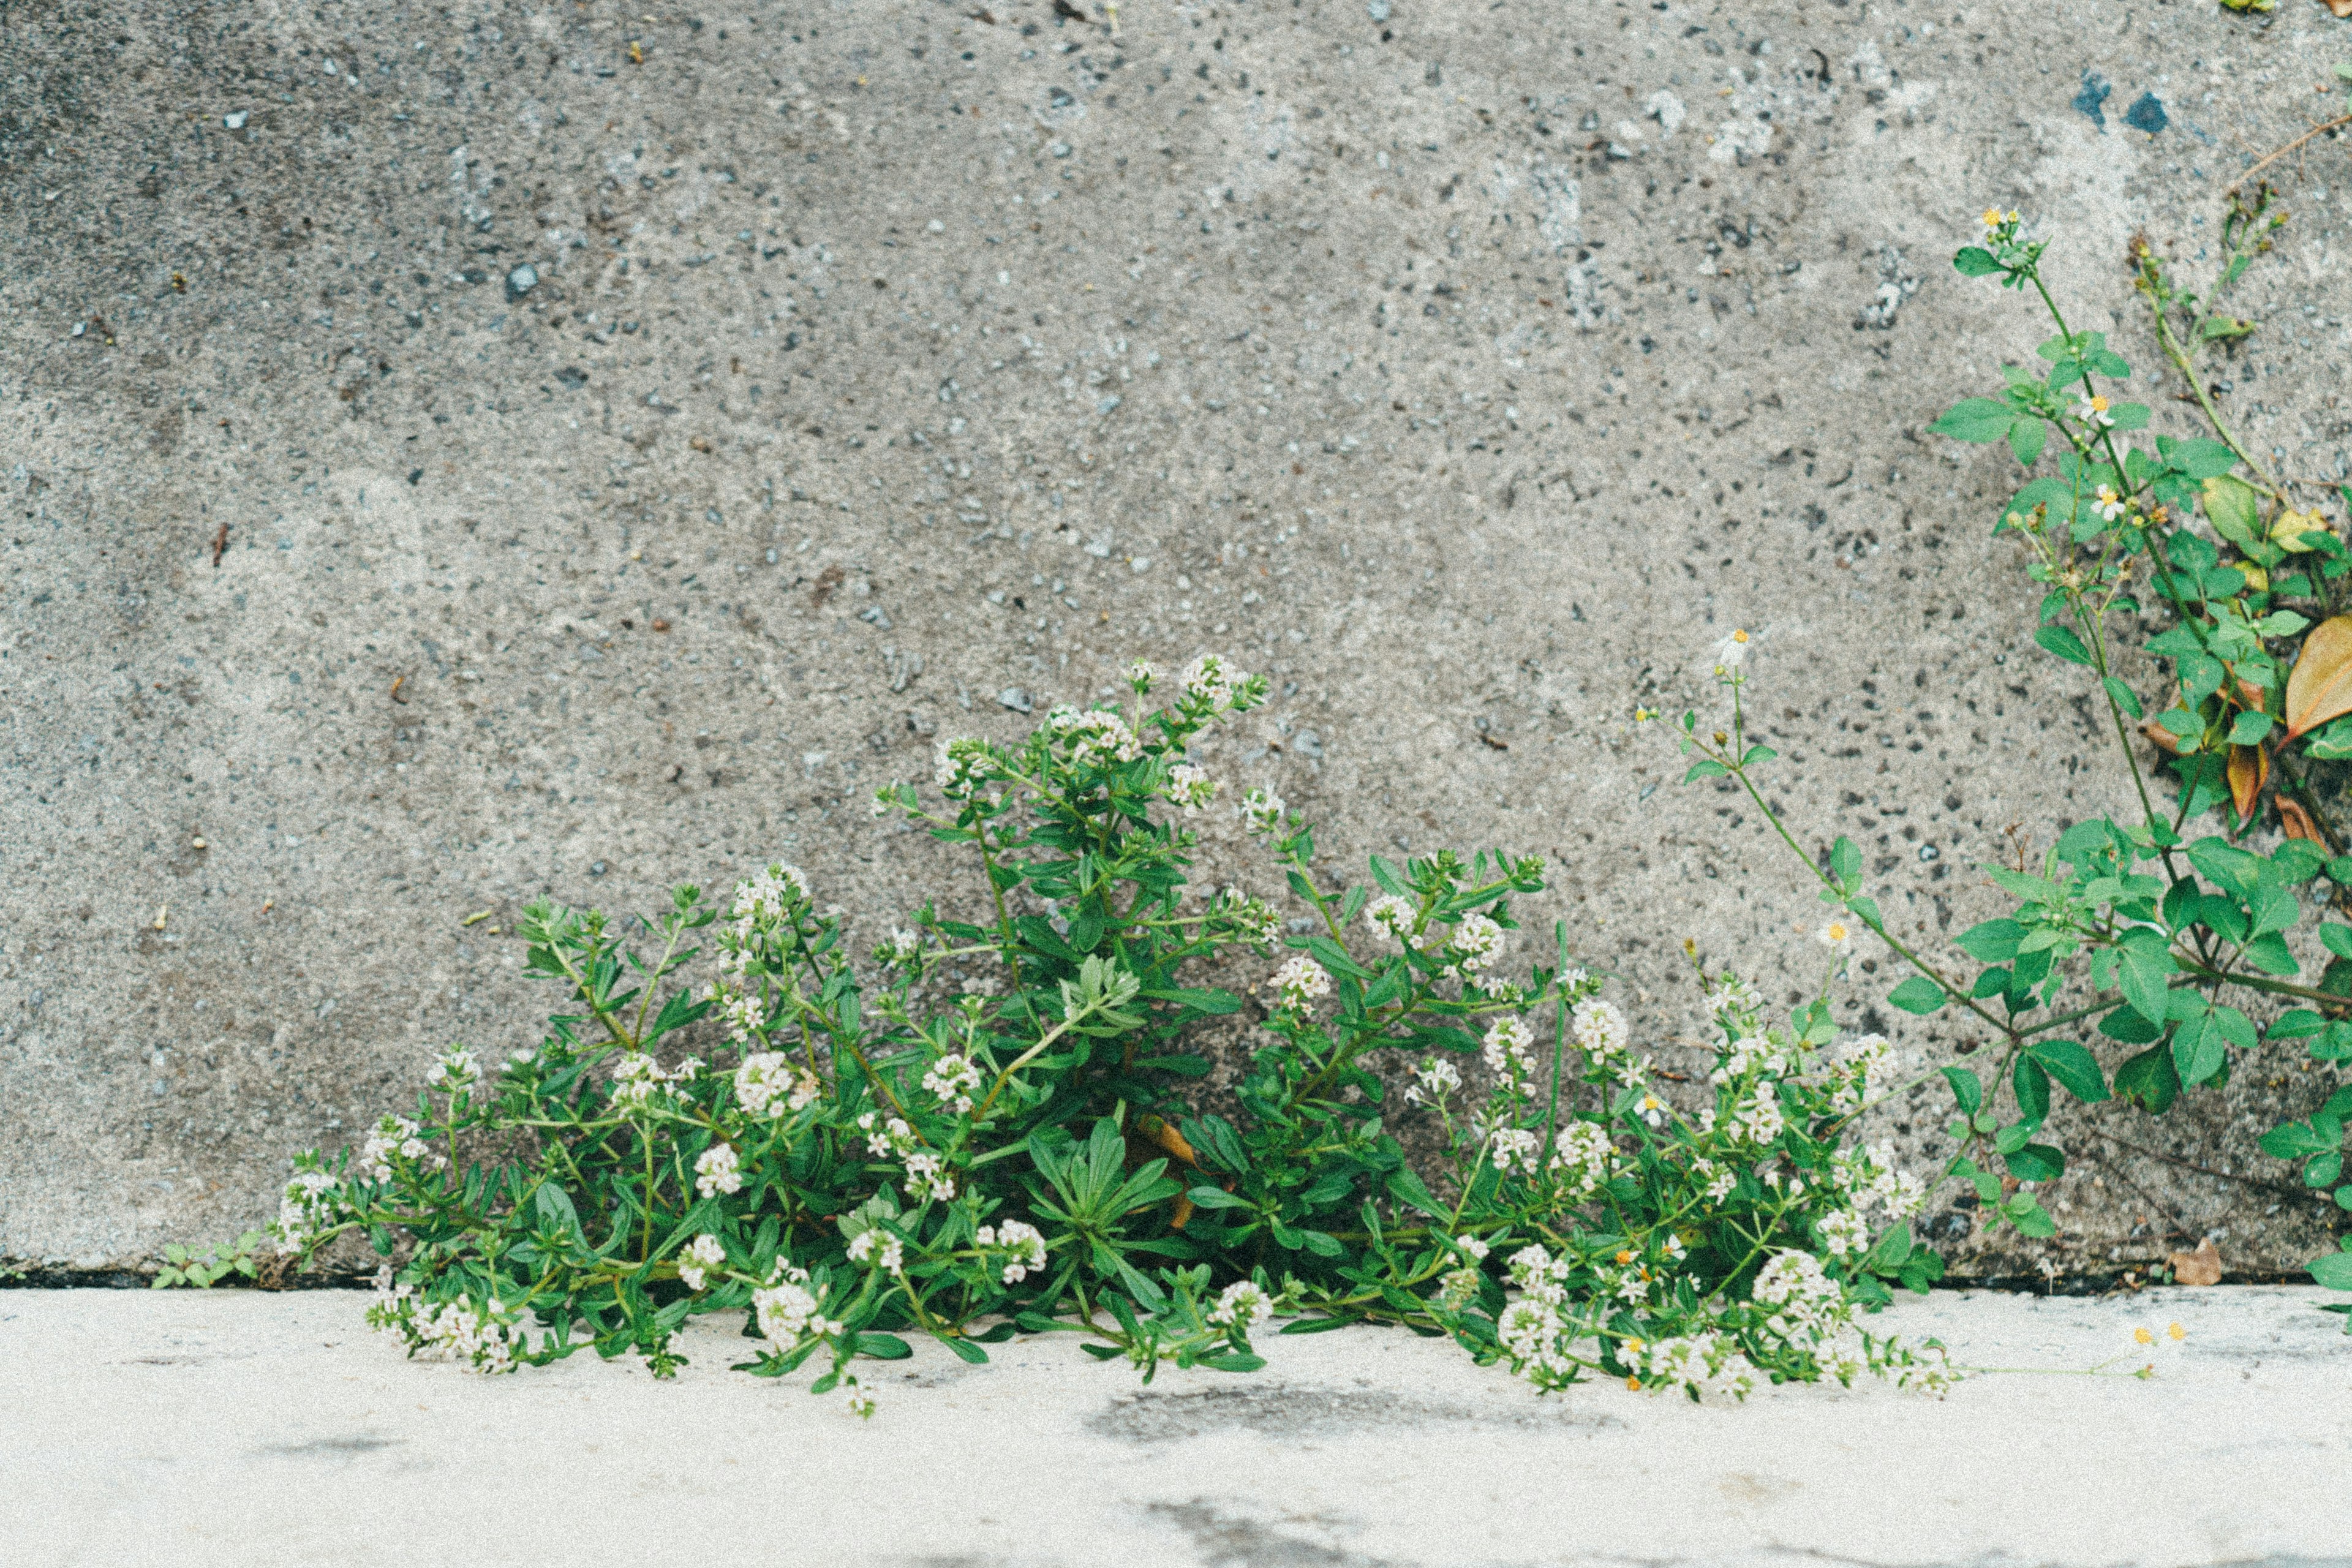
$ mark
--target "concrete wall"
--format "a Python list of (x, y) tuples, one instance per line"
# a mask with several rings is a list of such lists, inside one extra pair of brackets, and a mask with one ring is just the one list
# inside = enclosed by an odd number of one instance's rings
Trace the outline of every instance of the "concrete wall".
[[(1630, 714), (1701, 697), (1712, 644), (1737, 624), (1758, 631), (1755, 697), (1787, 759), (1773, 777), (1807, 841), (1855, 834), (1889, 913), (1931, 948), (1991, 907), (1974, 864), (2121, 798), (2076, 673), (2032, 651), (2032, 593), (1989, 529), (2008, 459), (1924, 437), (1921, 426), (2042, 335), (2011, 301), (1946, 265), (1988, 201), (2049, 216), (2074, 316), (2152, 360), (2123, 310), (2129, 232), (2201, 252), (2244, 156), (2297, 131), (2352, 32), (2305, 0), (2252, 22), (2200, 3), (1300, 3), (1128, 1), (1117, 24), (1032, 0), (728, 5), (645, 19), (609, 5), (14, 5), (0, 26), (0, 477), (6, 495), (5, 953), (0, 972), (0, 1255), (49, 1266), (117, 1267), (258, 1220), (290, 1153), (409, 1099), (434, 1043), (530, 1039), (548, 999), (491, 931), (536, 894), (642, 909), (664, 884), (792, 858), (877, 936), (894, 911), (972, 885), (932, 847), (868, 819), (871, 785), (925, 773), (934, 732), (1016, 731), (1004, 702), (1089, 699), (1126, 658), (1227, 649), (1281, 694), (1208, 757), (1237, 789), (1264, 781), (1324, 820), (1331, 857), (1496, 843), (1551, 857), (1556, 892), (1523, 912), (1616, 969), (1662, 1057), (1694, 1036), (1682, 937), (1788, 991), (1819, 983), (1818, 908), (1738, 799), (1680, 786), (1672, 742)], [(2226, 1226), (2233, 1263), (2297, 1257), (2324, 1226), (2305, 1203), (2166, 1162), (2247, 1169), (2255, 1131), (2326, 1088), (2270, 1063), (2162, 1124), (2113, 1113), (2069, 1130), (2063, 1267), (2160, 1253), (2159, 1234)], [(2235, 408), (2300, 471), (2343, 472), (2344, 149), (2322, 143), (2303, 170), (2296, 227), (2241, 307), (2267, 323), (2232, 368)], [(1953, 1037), (1874, 1008), (1885, 969), (1839, 991), (1845, 1014), (1926, 1051)], [(1250, 881), (1240, 839), (1220, 827), (1212, 869)], [(1898, 1131), (1932, 1156), (1933, 1110)], [(2125, 123), (2145, 93), (2166, 128)]]

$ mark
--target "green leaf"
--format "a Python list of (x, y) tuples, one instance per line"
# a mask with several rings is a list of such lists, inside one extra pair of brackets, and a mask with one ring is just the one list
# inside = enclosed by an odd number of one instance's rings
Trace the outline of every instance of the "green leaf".
[(1979, 247), (1966, 247), (1958, 251), (1952, 260), (1955, 268), (1961, 275), (1973, 278), (1990, 275), (2003, 270), (2000, 264), (1990, 251)]
[(912, 1353), (911, 1346), (904, 1340), (893, 1334), (868, 1331), (856, 1334), (856, 1352), (882, 1360), (908, 1359)]
[(1915, 975), (1895, 987), (1887, 998), (1890, 1004), (1914, 1015), (1924, 1016), (1933, 1014), (1946, 1005), (1949, 998), (1941, 986), (1927, 977)]
[(961, 1360), (972, 1364), (984, 1364), (990, 1360), (985, 1351), (965, 1337), (950, 1335), (933, 1335), (937, 1339)]
[(2062, 626), (2052, 625), (2038, 628), (2034, 640), (2046, 650), (2062, 658), (2081, 665), (2089, 666), (2094, 663), (2093, 656), (2074, 633)]
[(1981, 1083), (1976, 1073), (1968, 1068), (1946, 1067), (1940, 1070), (1952, 1089), (1962, 1115), (1972, 1116), (1981, 1108), (1983, 1096)]
[(1251, 1209), (1255, 1206), (1247, 1200), (1213, 1186), (1202, 1185), (1192, 1188), (1185, 1194), (1197, 1207), (1213, 1210)]
[(2168, 1047), (2158, 1045), (2133, 1057), (2119, 1066), (2115, 1075), (2115, 1092), (2119, 1099), (2137, 1104), (2151, 1114), (2163, 1114), (2178, 1099), (2181, 1087)]
[(1303, 1317), (1291, 1321), (1277, 1331), (1283, 1335), (1302, 1335), (1324, 1332), (1350, 1326), (1361, 1321), (1347, 1317), (1328, 1316), (1312, 1318)]
[(2017, 415), (2007, 403), (1989, 398), (1969, 398), (1954, 406), (1929, 426), (1931, 432), (1965, 442), (1986, 443), (2004, 437)]
[(2027, 1054), (2081, 1102), (2096, 1103), (2109, 1099), (2107, 1085), (2095, 1057), (2087, 1047), (2076, 1042), (2044, 1040), (2030, 1047)]
[(2172, 444), (2168, 455), (2170, 463), (2193, 481), (2228, 474), (2238, 461), (2235, 452), (2223, 442), (2206, 437), (2197, 437)]
[(2128, 946), (2121, 952), (2117, 979), (2126, 998), (2135, 1012), (2148, 1020), (2165, 1019), (2168, 1005), (2168, 981), (2174, 966), (2171, 960), (2160, 951), (2150, 952)]
[(2029, 1194), (2022, 1192), (2013, 1194), (2002, 1209), (2020, 1234), (2030, 1237), (2042, 1238), (2053, 1236), (2056, 1231), (2054, 1223), (2041, 1205)]
[(2226, 1059), (2224, 1041), (2219, 1029), (2206, 1017), (2201, 1016), (2180, 1024), (2171, 1045), (2172, 1063), (2182, 1086), (2194, 1086), (2203, 1082), (2220, 1070)]
[(2337, 1290), (2352, 1290), (2352, 1252), (2340, 1251), (2313, 1258), (2305, 1266), (2317, 1284), (2324, 1288)]
[(1146, 989), (1139, 993), (1142, 997), (1174, 1003), (1205, 1015), (1221, 1016), (1239, 1011), (1242, 999), (1229, 992), (1221, 989), (1176, 987), (1165, 989)]
[(2013, 455), (2021, 465), (2031, 466), (2038, 458), (2045, 447), (2048, 430), (2043, 421), (2036, 416), (2016, 419), (2009, 428), (2007, 435)]
[(2044, 1182), (2056, 1180), (2063, 1174), (2064, 1162), (2063, 1152), (2050, 1145), (2030, 1142), (2018, 1152), (2004, 1156), (2005, 1163), (2011, 1173), (2021, 1181)]
[(1436, 1218), (1448, 1221), (1452, 1216), (1430, 1192), (1420, 1176), (1409, 1169), (1400, 1168), (1388, 1173), (1385, 1185), (1392, 1199)]
[(1841, 836), (1833, 844), (1830, 858), (1832, 877), (1842, 884), (1851, 883), (1858, 878), (1861, 865), (1861, 853), (1849, 837)]
[(2109, 411), (2113, 428), (2116, 433), (2144, 429), (2149, 421), (2150, 412), (2147, 405), (2132, 402), (2114, 404)]
[(2223, 475), (2208, 478), (2202, 483), (2202, 498), (2206, 512), (2217, 532), (2242, 548), (2252, 548), (2259, 541), (2259, 496), (2252, 487), (2242, 480)]
[(1698, 780), (1726, 775), (1729, 771), (1720, 763), (1709, 759), (1702, 759), (1690, 766), (1681, 782), (1686, 784)]
[(2030, 1056), (2021, 1056), (2017, 1060), (2012, 1075), (2012, 1085), (2022, 1123), (2031, 1128), (2038, 1128), (2047, 1120), (2050, 1099), (2050, 1079), (2044, 1068)]
[(2258, 743), (2266, 737), (2274, 723), (2270, 715), (2255, 710), (2246, 710), (2237, 713), (2227, 737), (2231, 744), (2251, 746)]
[(2117, 708), (2136, 721), (2143, 717), (2143, 708), (2137, 697), (2126, 683), (2117, 678), (2110, 676), (2103, 679), (2104, 688)]

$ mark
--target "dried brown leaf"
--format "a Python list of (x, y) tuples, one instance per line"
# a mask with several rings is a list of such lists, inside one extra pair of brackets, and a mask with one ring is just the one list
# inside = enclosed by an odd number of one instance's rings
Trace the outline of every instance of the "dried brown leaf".
[(2221, 1260), (2215, 1242), (2209, 1236), (2194, 1252), (2172, 1252), (2168, 1255), (2167, 1265), (2173, 1274), (2175, 1284), (2186, 1286), (2213, 1286), (2221, 1281), (2222, 1270)]
[(2307, 634), (2287, 687), (2284, 708), (2288, 739), (2293, 739), (2334, 718), (2352, 711), (2352, 616), (2339, 616), (2325, 621)]
[(2232, 745), (2227, 765), (2227, 774), (2236, 811), (2241, 820), (2248, 819), (2266, 781), (2269, 766), (2267, 754), (2258, 746)]
[(2288, 837), (2306, 840), (2325, 849), (2327, 846), (2325, 838), (2308, 812), (2299, 802), (2281, 795), (2276, 802), (2284, 833)]

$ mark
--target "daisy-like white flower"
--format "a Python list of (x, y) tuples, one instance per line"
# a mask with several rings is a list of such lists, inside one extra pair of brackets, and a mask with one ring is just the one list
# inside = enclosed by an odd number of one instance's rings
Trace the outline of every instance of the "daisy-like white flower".
[(1654, 1093), (1645, 1092), (1635, 1108), (1635, 1113), (1653, 1129), (1662, 1126), (1667, 1113), (1665, 1104)]
[(1842, 916), (1834, 916), (1825, 922), (1817, 933), (1817, 940), (1835, 952), (1843, 953), (1850, 947), (1853, 933), (1853, 927)]
[(2107, 399), (2102, 395), (2091, 395), (2082, 399), (2074, 405), (2074, 412), (2077, 420), (2100, 427), (2112, 427), (2116, 422)]
[(1717, 645), (1715, 653), (1715, 673), (1719, 676), (1728, 675), (1742, 667), (1752, 638), (1745, 629), (1735, 629)]
[(2095, 509), (2105, 520), (2112, 521), (2121, 516), (2126, 509), (2126, 503), (2111, 486), (2101, 485), (2095, 493)]

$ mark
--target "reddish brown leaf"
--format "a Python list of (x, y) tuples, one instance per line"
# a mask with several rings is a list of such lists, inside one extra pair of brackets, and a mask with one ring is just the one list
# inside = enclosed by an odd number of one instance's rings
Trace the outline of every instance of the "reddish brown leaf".
[(2151, 719), (2139, 726), (2142, 734), (2159, 749), (2170, 754), (2179, 755), (2180, 751), (2178, 740)]
[(2254, 805), (2267, 779), (2269, 766), (2267, 754), (2258, 746), (2233, 745), (2231, 749), (2227, 768), (2227, 775), (2238, 816), (2242, 820), (2250, 817)]
[(2328, 845), (2308, 812), (2300, 803), (2282, 795), (2276, 802), (2286, 837), (2307, 840), (2326, 850)]
[(2289, 740), (2294, 738), (2332, 719), (2352, 711), (2352, 616), (2338, 616), (2323, 622), (2307, 634), (2287, 687), (2284, 709)]
[(2214, 1241), (2209, 1236), (2195, 1252), (2173, 1252), (2168, 1255), (2167, 1265), (2172, 1271), (2176, 1284), (2186, 1286), (2214, 1286), (2221, 1281), (2222, 1270), (2221, 1258)]

